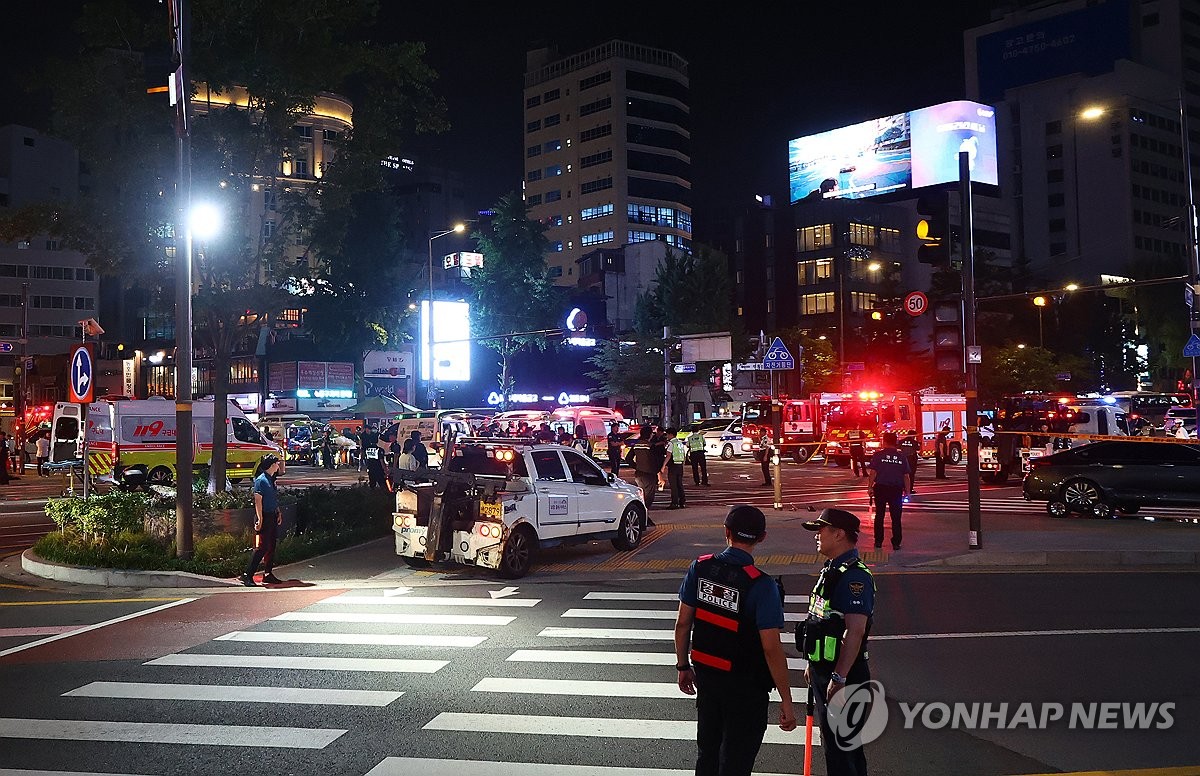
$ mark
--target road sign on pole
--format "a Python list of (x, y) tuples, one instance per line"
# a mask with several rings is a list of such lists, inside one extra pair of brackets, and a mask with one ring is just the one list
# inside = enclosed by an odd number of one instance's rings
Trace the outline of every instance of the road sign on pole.
[(1183, 350), (1183, 357), (1200, 357), (1200, 337), (1196, 333), (1192, 333)]
[(89, 404), (94, 400), (93, 363), (94, 365), (92, 344), (81, 344), (73, 347), (70, 355), (68, 381), (69, 401), (74, 403)]
[(13, 352), (14, 348), (14, 344), (10, 342), (0, 342), (0, 353), (9, 353)]
[(766, 352), (762, 361), (763, 368), (767, 370), (790, 370), (795, 368), (795, 360), (782, 341), (779, 337), (775, 337)]
[(673, 365), (673, 371), (677, 374), (694, 374), (696, 371), (696, 363), (678, 363)]
[(919, 316), (928, 310), (929, 306), (928, 298), (923, 292), (917, 291), (913, 291), (906, 295), (903, 302), (905, 311), (911, 316)]

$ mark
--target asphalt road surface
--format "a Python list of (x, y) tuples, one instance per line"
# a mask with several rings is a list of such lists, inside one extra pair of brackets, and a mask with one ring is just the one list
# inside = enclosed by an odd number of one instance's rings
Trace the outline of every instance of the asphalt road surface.
[[(125, 600), (111, 593), (70, 594), (0, 587), (0, 682), (6, 702), (0, 720), (0, 774), (46, 771), (141, 774), (423, 774), (427, 776), (537, 776), (595, 774), (650, 776), (690, 772), (694, 755), (694, 704), (675, 688), (671, 637), (677, 576), (566, 583), (427, 580), (414, 574), (398, 588), (243, 590), (198, 598)], [(1176, 572), (1047, 574), (880, 574), (879, 605), (871, 648), (874, 675), (885, 687), (889, 720), (881, 737), (866, 746), (874, 774), (1012, 774), (1197, 765), (1200, 622), (1200, 575)], [(1066, 718), (1043, 729), (926, 728), (914, 704), (1007, 703), (1006, 725), (1025, 702), (1038, 714), (1048, 704), (1097, 703), (1174, 703), (1166, 729), (1070, 729)], [(755, 772), (797, 774), (802, 772), (804, 732), (783, 733), (771, 727)], [(800, 619), (811, 577), (787, 577), (789, 621)], [(791, 648), (793, 687), (802, 688), (802, 665)], [(824, 773), (822, 750), (817, 747), (814, 771)], [(72, 636), (71, 628), (101, 625)]]

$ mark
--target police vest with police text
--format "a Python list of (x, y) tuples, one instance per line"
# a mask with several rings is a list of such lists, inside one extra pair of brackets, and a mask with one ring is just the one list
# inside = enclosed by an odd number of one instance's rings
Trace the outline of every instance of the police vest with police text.
[[(847, 570), (856, 567), (867, 573), (874, 591), (874, 580), (870, 570), (860, 558), (856, 557), (835, 566), (829, 564), (822, 568), (810, 599), (807, 621), (802, 624), (803, 642), (797, 639), (797, 646), (802, 655), (813, 665), (831, 667), (836, 662), (838, 649), (845, 630), (844, 615), (832, 609), (830, 600)], [(873, 621), (873, 616), (868, 616), (867, 627), (855, 663), (868, 659), (867, 644)]]
[(699, 432), (694, 432), (685, 439), (690, 453), (701, 452), (705, 450), (705, 437)]
[(732, 677), (767, 688), (774, 686), (763, 650), (755, 613), (747, 604), (750, 591), (757, 584), (775, 584), (773, 579), (751, 565), (742, 566), (724, 562), (710, 554), (698, 558), (696, 567), (697, 589), (697, 603), (693, 632), (691, 657), (697, 671)]

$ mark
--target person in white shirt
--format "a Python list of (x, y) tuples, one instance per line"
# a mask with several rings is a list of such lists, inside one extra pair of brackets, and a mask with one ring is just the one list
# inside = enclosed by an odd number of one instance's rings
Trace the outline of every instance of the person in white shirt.
[(36, 439), (36, 457), (37, 469), (39, 476), (50, 477), (49, 473), (45, 469), (45, 465), (48, 461), (50, 456), (50, 443), (48, 431), (42, 431)]

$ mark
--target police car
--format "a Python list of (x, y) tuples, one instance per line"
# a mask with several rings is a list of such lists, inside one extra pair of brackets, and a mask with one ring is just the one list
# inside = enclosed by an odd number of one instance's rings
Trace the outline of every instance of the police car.
[(410, 566), (422, 566), (433, 559), (498, 570), (503, 577), (516, 578), (527, 574), (539, 549), (608, 538), (619, 551), (637, 549), (645, 532), (647, 511), (641, 489), (605, 472), (594, 460), (569, 447), (517, 439), (466, 438), (453, 443), (447, 464), (439, 469), (399, 472), (405, 484), (397, 493), (393, 527), (396, 551)]
[(694, 423), (686, 429), (689, 433), (699, 429), (704, 434), (706, 457), (719, 457), (724, 460), (730, 460), (746, 453), (742, 448), (742, 418), (711, 418)]

